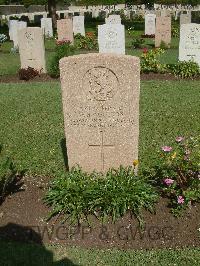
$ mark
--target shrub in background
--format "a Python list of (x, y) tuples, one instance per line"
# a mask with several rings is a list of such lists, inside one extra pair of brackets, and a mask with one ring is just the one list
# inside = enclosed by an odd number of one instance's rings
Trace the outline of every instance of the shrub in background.
[(181, 61), (176, 64), (172, 65), (168, 65), (169, 72), (170, 72), (176, 76), (184, 79), (185, 78), (193, 78), (197, 77), (200, 73), (200, 69), (199, 64), (193, 61)]
[(60, 75), (59, 62), (61, 58), (69, 56), (74, 55), (74, 50), (75, 50), (73, 45), (71, 45), (70, 41), (66, 40), (62, 40), (64, 41), (57, 41), (55, 52), (55, 54), (52, 59), (50, 63), (50, 65), (49, 72), (50, 76), (55, 77), (59, 77)]
[(165, 64), (161, 64), (159, 60), (159, 56), (163, 54), (165, 52), (163, 49), (157, 48), (153, 50), (149, 50), (145, 48), (144, 47), (143, 53), (141, 56), (141, 72), (146, 73), (152, 72), (157, 73), (164, 73), (166, 70), (166, 66)]
[(178, 25), (173, 25), (171, 31), (172, 33), (172, 37), (177, 38), (179, 38), (180, 34), (179, 33), (180, 30)]
[(136, 176), (134, 172), (134, 168), (130, 167), (126, 168), (121, 167), (117, 170), (111, 169), (105, 175), (94, 172), (90, 174), (84, 172), (79, 168), (73, 168), (64, 176), (55, 178), (52, 182), (49, 190), (44, 199), (47, 205), (52, 207), (52, 212), (50, 216), (61, 214), (67, 219), (70, 218), (71, 222), (79, 221), (77, 222), (79, 223), (85, 219), (88, 220), (88, 215), (92, 214), (104, 222), (108, 217), (112, 217), (113, 223), (118, 218), (123, 216), (127, 212), (129, 211), (136, 216), (142, 225), (143, 221), (141, 212), (144, 208), (152, 212), (154, 209), (154, 204), (158, 198), (158, 196), (153, 187), (143, 178)]
[(76, 34), (75, 37), (75, 45), (77, 49), (95, 50), (99, 49), (98, 48), (98, 43), (96, 38), (95, 33), (92, 32), (88, 32), (87, 34), (86, 32), (86, 36), (82, 36), (81, 34)]
[(138, 48), (143, 48), (143, 47), (145, 40), (143, 38), (137, 37), (138, 38), (134, 38), (132, 41), (133, 48), (137, 49)]
[(7, 39), (7, 36), (4, 34), (0, 34), (0, 48), (2, 43), (3, 44)]
[(200, 136), (196, 138), (185, 138), (181, 136), (176, 138), (176, 141), (173, 146), (164, 146), (162, 147), (155, 165), (150, 172), (151, 172), (150, 177), (157, 186), (161, 193), (171, 199), (171, 203), (172, 211), (175, 215), (179, 215), (185, 208), (192, 206), (190, 205), (195, 202), (200, 201)]
[(29, 67), (25, 69), (21, 69), (18, 71), (19, 79), (21, 80), (25, 80), (27, 81), (34, 78), (35, 77), (39, 75), (39, 71), (31, 67)]

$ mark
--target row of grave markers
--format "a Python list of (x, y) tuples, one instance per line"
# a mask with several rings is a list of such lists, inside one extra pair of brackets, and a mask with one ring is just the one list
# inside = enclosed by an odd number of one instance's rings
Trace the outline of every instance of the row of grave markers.
[[(18, 41), (22, 68), (32, 67), (42, 72), (46, 72), (45, 61), (44, 32), (43, 28), (32, 27), (27, 29), (25, 24), (21, 22), (17, 22), (19, 28), (18, 31), (17, 43)], [(125, 54), (125, 27), (121, 23), (120, 15), (112, 15), (106, 20), (106, 24), (100, 25), (98, 27), (98, 35), (99, 53)], [(200, 65), (200, 25), (190, 23), (188, 24), (182, 24), (180, 31), (179, 60), (184, 61), (188, 61), (192, 59)], [(155, 17), (155, 15), (150, 14), (145, 17), (147, 22), (145, 28), (145, 34), (155, 34), (155, 47), (159, 47), (162, 40), (169, 46), (171, 41), (171, 17)], [(57, 25), (58, 35), (58, 41), (67, 40), (73, 42), (73, 33), (80, 33), (85, 36), (84, 21), (84, 16), (77, 16), (78, 19), (67, 19), (59, 20)], [(13, 29), (10, 33), (12, 39), (14, 35)]]

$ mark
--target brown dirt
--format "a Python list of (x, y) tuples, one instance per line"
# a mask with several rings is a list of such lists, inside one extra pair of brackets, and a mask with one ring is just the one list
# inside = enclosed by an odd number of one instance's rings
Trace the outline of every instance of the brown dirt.
[[(53, 78), (51, 77), (47, 74), (43, 74), (32, 79), (28, 81), (20, 80), (17, 74), (15, 75), (6, 75), (0, 76), (0, 83), (20, 83), (39, 82), (57, 82), (61, 80), (58, 78)], [(154, 73), (144, 74), (145, 73), (141, 74), (141, 80), (180, 80), (173, 75), (171, 74), (164, 74)], [(200, 76), (198, 76), (198, 77), (193, 80), (200, 80)], [(188, 80), (190, 80), (189, 78)]]
[(0, 207), (0, 239), (13, 240), (27, 242), (36, 242), (41, 244), (46, 243), (57, 243), (74, 246), (107, 248), (116, 247), (122, 249), (142, 249), (187, 247), (200, 246), (200, 233), (197, 228), (200, 228), (200, 204), (194, 206), (185, 213), (184, 217), (176, 218), (169, 212), (166, 199), (161, 199), (156, 208), (156, 214), (151, 214), (145, 211), (144, 216), (146, 223), (143, 234), (139, 229), (138, 223), (135, 217), (131, 218), (129, 214), (120, 219), (114, 224), (109, 222), (103, 226), (96, 218), (91, 217), (91, 228), (85, 222), (80, 226), (69, 226), (69, 223), (62, 224), (60, 217), (55, 217), (47, 223), (46, 219), (49, 213), (50, 209), (42, 203), (42, 198), (47, 190), (48, 178), (34, 177), (29, 178), (25, 177), (23, 180), (24, 183), (19, 192), (9, 195)]

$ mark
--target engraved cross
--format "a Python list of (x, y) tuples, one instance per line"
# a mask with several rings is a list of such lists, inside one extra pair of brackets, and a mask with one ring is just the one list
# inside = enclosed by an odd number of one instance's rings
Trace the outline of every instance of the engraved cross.
[(101, 143), (99, 144), (89, 144), (89, 147), (100, 147), (101, 151), (101, 170), (104, 171), (105, 160), (104, 159), (104, 148), (110, 148), (108, 147), (112, 148), (115, 146), (111, 144), (105, 144), (104, 141), (104, 134), (103, 130), (100, 131), (101, 137)]

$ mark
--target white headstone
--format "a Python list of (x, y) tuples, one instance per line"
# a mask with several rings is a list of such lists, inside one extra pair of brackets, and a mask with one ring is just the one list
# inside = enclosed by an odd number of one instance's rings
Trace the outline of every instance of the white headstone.
[(109, 17), (105, 19), (105, 23), (108, 24), (121, 24), (121, 19), (120, 15), (109, 15)]
[(121, 54), (125, 54), (125, 32), (124, 25), (118, 24), (106, 24), (102, 25), (99, 25), (98, 28), (98, 39), (99, 49), (99, 53), (108, 53)]
[(154, 14), (146, 14), (145, 17), (145, 35), (154, 35), (155, 33), (155, 25), (156, 15)]
[(27, 22), (22, 21), (18, 21), (18, 23), (14, 25), (17, 27), (14, 27), (14, 30), (12, 34), (13, 34), (13, 38), (14, 46), (15, 47), (17, 48), (19, 44), (18, 38), (19, 32), (19, 30), (23, 29), (27, 27)]
[(17, 31), (18, 20), (9, 20), (9, 32), (10, 40), (13, 40), (13, 32)]
[(191, 23), (189, 24), (183, 24), (181, 25), (180, 34), (179, 53), (179, 60), (182, 61), (188, 61), (193, 60), (199, 64), (200, 66), (200, 24)]
[(73, 19), (73, 32), (75, 35), (80, 33), (83, 36), (85, 36), (85, 32), (84, 21), (84, 16), (74, 16)]
[(36, 27), (26, 27), (28, 28), (19, 30), (19, 49), (21, 65), (21, 68), (26, 68), (31, 67), (37, 70), (42, 73), (46, 73), (45, 56), (44, 37), (42, 28)]
[(44, 31), (45, 36), (48, 37), (53, 37), (53, 31), (52, 22), (52, 18), (42, 18), (41, 21), (41, 27)]
[(188, 24), (191, 23), (191, 13), (187, 13), (189, 14), (180, 14), (180, 25), (184, 24)]

